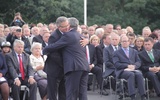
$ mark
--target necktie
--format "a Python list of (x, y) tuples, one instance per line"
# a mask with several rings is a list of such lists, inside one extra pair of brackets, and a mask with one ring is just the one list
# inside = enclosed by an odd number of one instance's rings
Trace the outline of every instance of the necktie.
[(23, 81), (25, 79), (24, 72), (24, 70), (22, 60), (20, 55), (18, 55), (20, 68), (20, 71), (22, 79)]
[(125, 49), (125, 53), (128, 58), (129, 58), (129, 50), (127, 49)]
[(115, 50), (116, 52), (117, 48), (115, 45)]
[(148, 53), (148, 54), (152, 62), (154, 62), (154, 59), (153, 54), (150, 50)]

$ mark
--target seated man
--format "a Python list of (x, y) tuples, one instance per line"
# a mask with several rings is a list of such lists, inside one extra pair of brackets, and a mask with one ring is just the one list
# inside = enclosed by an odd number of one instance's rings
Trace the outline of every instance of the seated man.
[(13, 98), (15, 100), (20, 100), (20, 95), (19, 97), (20, 91), (20, 86), (23, 85), (27, 85), (25, 86), (29, 87), (30, 91), (30, 95), (29, 100), (37, 100), (36, 96), (37, 90), (37, 84), (33, 77), (34, 75), (33, 69), (32, 68), (30, 64), (30, 60), (28, 55), (23, 51), (24, 49), (24, 42), (20, 40), (15, 40), (13, 45), (14, 51), (10, 52), (12, 53), (6, 54), (6, 59), (7, 65), (9, 69), (9, 73), (11, 77), (12, 82), (11, 83)]
[(139, 56), (141, 60), (142, 64), (141, 68), (143, 72), (145, 77), (147, 77), (150, 81), (151, 79), (151, 82), (155, 90), (155, 91), (160, 98), (160, 50), (156, 49), (153, 49), (154, 41), (151, 37), (146, 37), (148, 38), (145, 38), (144, 42), (144, 46), (145, 50), (144, 50), (139, 53)]
[(120, 40), (121, 44), (122, 47), (113, 54), (113, 62), (116, 68), (116, 77), (122, 79), (120, 78), (127, 80), (127, 82), (129, 94), (131, 98), (131, 100), (135, 100), (135, 93), (136, 95), (135, 87), (135, 83), (137, 83), (137, 87), (139, 90), (141, 96), (141, 100), (145, 100), (145, 86), (142, 73), (138, 70), (141, 65), (141, 62), (138, 55), (137, 51), (133, 50), (135, 49), (129, 48), (129, 40), (127, 36), (126, 35), (122, 35), (124, 36), (121, 36)]
[[(107, 76), (111, 75), (115, 77), (115, 66), (114, 66), (112, 58), (113, 58), (114, 51), (118, 50), (120, 47), (121, 46), (118, 46), (120, 39), (119, 35), (113, 32), (110, 36), (111, 36), (111, 43), (108, 47), (104, 48), (103, 53), (103, 58), (105, 65), (105, 71), (103, 75), (103, 77), (109, 77)], [(111, 85), (113, 90), (115, 90), (116, 84), (115, 79), (112, 79), (111, 82), (112, 84)]]

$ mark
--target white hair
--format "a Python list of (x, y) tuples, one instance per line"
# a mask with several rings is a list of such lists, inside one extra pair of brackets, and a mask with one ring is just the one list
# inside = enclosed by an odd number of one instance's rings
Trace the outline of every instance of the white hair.
[(102, 28), (97, 28), (95, 32), (96, 35), (98, 35), (102, 33), (104, 33), (104, 29)]
[(42, 48), (42, 44), (38, 42), (33, 42), (33, 45), (32, 43), (30, 51), (32, 52), (35, 47), (38, 46), (41, 48)]

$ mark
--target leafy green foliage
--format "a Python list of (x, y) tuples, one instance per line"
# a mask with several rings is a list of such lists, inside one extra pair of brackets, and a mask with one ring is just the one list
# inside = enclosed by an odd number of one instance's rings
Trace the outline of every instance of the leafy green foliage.
[[(144, 26), (149, 26), (153, 29), (158, 28), (158, 26), (160, 22), (160, 11), (159, 13), (160, 5), (160, 0), (87, 0), (87, 9), (88, 25), (98, 24), (99, 25), (106, 25), (107, 23), (111, 23), (115, 25), (117, 24), (121, 24), (124, 28), (128, 26), (132, 26), (134, 29), (136, 34), (141, 34), (141, 31)], [(55, 22), (56, 18), (60, 16), (75, 17), (80, 21), (80, 24), (83, 24), (84, 12), (84, 8), (83, 6), (84, 0), (0, 0), (0, 23), (3, 23), (10, 24), (14, 17), (14, 13), (19, 12), (21, 12), (23, 18), (25, 22), (30, 23), (36, 23), (40, 22), (45, 23), (47, 24), (51, 22)]]

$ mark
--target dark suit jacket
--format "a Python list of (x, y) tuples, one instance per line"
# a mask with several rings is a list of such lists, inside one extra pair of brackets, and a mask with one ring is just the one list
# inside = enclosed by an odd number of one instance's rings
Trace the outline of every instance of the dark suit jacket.
[(160, 66), (160, 50), (154, 49), (153, 48), (154, 62), (152, 62), (147, 53), (146, 50), (141, 51), (139, 54), (140, 60), (141, 58), (141, 64), (142, 62), (141, 68), (143, 72), (148, 72), (149, 71), (149, 67)]
[(120, 48), (120, 49), (114, 52), (113, 57), (113, 62), (116, 68), (116, 76), (119, 77), (122, 72), (123, 72), (126, 67), (127, 69), (127, 66), (133, 64), (131, 65), (135, 65), (135, 68), (136, 70), (139, 69), (140, 65), (141, 67), (141, 62), (139, 56), (138, 57), (138, 52), (135, 50), (131, 48), (129, 48), (129, 58), (128, 58), (122, 48)]
[[(11, 77), (13, 80), (18, 77), (20, 77), (18, 75), (20, 72), (18, 59), (16, 54), (13, 50), (12, 52), (6, 55), (6, 62), (9, 69), (9, 73)], [(29, 55), (25, 53), (22, 53), (22, 60), (25, 73), (25, 77), (34, 76), (34, 72), (32, 67), (30, 63)]]
[(115, 67), (113, 63), (113, 58), (112, 60), (113, 56), (114, 50), (112, 46), (110, 44), (108, 47), (104, 48), (103, 55), (104, 62), (105, 64), (105, 68), (104, 77), (106, 77), (110, 75), (111, 73), (115, 71)]
[(156, 42), (153, 47), (153, 49), (157, 49), (160, 50), (160, 42)]
[[(53, 52), (52, 52), (47, 55), (47, 59), (46, 60), (44, 69), (47, 74), (52, 75), (54, 74), (55, 76), (56, 77), (60, 75), (63, 76), (62, 72), (63, 74), (63, 59), (62, 61), (63, 57), (62, 59), (62, 54), (61, 50), (57, 50)], [(48, 43), (48, 45), (51, 44), (55, 43), (57, 41), (61, 38), (62, 34), (57, 28), (51, 35), (49, 38)]]
[(48, 54), (49, 53), (62, 48), (63, 49), (62, 54), (63, 52), (63, 57), (64, 71), (65, 75), (67, 72), (76, 71), (89, 71), (89, 67), (86, 57), (86, 52), (85, 48), (80, 45), (81, 35), (74, 29), (69, 32), (65, 33), (64, 33), (62, 37), (55, 43), (48, 46), (44, 48), (43, 52), (44, 54)]
[(0, 53), (0, 73), (4, 74), (3, 75), (4, 78), (6, 74), (8, 72), (8, 68), (6, 64), (6, 60), (3, 55), (4, 54)]
[(40, 34), (34, 37), (33, 38), (32, 43), (35, 42), (37, 42), (42, 43), (43, 41), (43, 39), (41, 35)]
[(137, 47), (138, 46), (133, 46), (135, 47), (131, 47), (139, 52), (144, 50), (144, 49), (143, 45), (142, 47), (139, 51)]
[(101, 69), (103, 66), (103, 49), (105, 48), (102, 42), (101, 44), (96, 47), (96, 51), (97, 63), (97, 67), (98, 65)]
[(90, 44), (88, 45), (90, 57), (90, 64), (92, 64), (96, 65), (97, 63), (96, 52), (95, 54), (96, 51), (94, 45)]
[[(22, 36), (21, 39), (24, 43), (24, 51), (29, 54), (31, 54), (30, 50), (31, 46), (29, 41), (26, 37)], [(19, 38), (15, 37), (17, 36), (10, 35), (11, 39), (9, 41), (13, 47), (13, 45), (14, 41)]]

